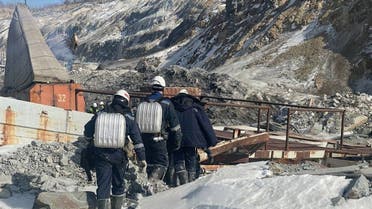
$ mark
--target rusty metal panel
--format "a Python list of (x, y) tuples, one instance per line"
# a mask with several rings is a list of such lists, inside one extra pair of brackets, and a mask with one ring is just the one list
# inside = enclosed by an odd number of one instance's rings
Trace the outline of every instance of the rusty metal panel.
[(316, 150), (308, 152), (310, 153), (310, 158), (321, 158), (325, 157), (325, 152), (326, 154), (325, 150)]
[(86, 113), (74, 111), (67, 111), (63, 109), (50, 106), (32, 103), (5, 97), (0, 97), (0, 145), (5, 144), (11, 144), (22, 143), (22, 141), (29, 140), (56, 141), (70, 141), (74, 140), (78, 137), (83, 135), (84, 124), (94, 115)]
[[(84, 96), (82, 92), (80, 92), (75, 95), (75, 108), (73, 110), (79, 111), (81, 112), (85, 112), (85, 104), (86, 106)], [(75, 89), (80, 88), (80, 85), (77, 84), (76, 83), (74, 91), (75, 91)]]
[(275, 150), (273, 151), (272, 152), (272, 156), (270, 157), (275, 158), (282, 158), (283, 156), (283, 152), (280, 150)]
[(180, 91), (182, 89), (186, 89), (190, 95), (197, 97), (200, 97), (201, 95), (201, 90), (200, 88), (192, 87), (168, 87), (164, 88), (164, 96), (168, 97), (172, 97), (177, 95)]
[(74, 99), (72, 98), (73, 96), (73, 94), (71, 94), (71, 86), (68, 84), (57, 84), (53, 85), (53, 100), (54, 102), (53, 106), (59, 107), (64, 109), (68, 109), (71, 110), (74, 106), (72, 103)]
[[(80, 88), (79, 84), (70, 83), (60, 84), (42, 84), (36, 83), (30, 90), (30, 102), (48, 105), (62, 108), (66, 110), (74, 110), (85, 111), (85, 103), (83, 93), (78, 93), (75, 97), (75, 89)], [(77, 105), (75, 104), (77, 98)]]
[(39, 85), (40, 87), (40, 93), (39, 91), (40, 98), (40, 102), (37, 103), (41, 104), (45, 104), (48, 105), (53, 106), (53, 96), (52, 98), (53, 92), (53, 86)]
[(309, 159), (310, 157), (310, 152), (308, 151), (301, 151), (303, 152), (299, 151), (298, 150), (296, 157), (296, 159)]
[(267, 159), (271, 158), (271, 153), (270, 151), (262, 150), (257, 150), (254, 154), (249, 157), (252, 158), (256, 158)]

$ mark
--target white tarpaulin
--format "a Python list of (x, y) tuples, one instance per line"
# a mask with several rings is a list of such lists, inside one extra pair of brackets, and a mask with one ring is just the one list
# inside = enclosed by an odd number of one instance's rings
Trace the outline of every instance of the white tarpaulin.
[(36, 22), (33, 18), (31, 13), (25, 5), (19, 4), (14, 11), (9, 30), (7, 46), (7, 57), (5, 70), (4, 89), (20, 90), (25, 89), (35, 82), (47, 83), (48, 82), (52, 83), (57, 82), (67, 82), (70, 80), (66, 69), (59, 63), (46, 43), (40, 31)]

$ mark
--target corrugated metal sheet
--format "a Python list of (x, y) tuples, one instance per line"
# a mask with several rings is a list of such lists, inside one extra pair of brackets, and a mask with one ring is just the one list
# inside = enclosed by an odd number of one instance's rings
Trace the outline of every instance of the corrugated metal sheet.
[(22, 90), (30, 86), (34, 82), (39, 82), (43, 83), (52, 82), (67, 82), (70, 80), (66, 70), (57, 60), (46, 43), (39, 29), (30, 12), (25, 5), (17, 5), (9, 28), (7, 47), (7, 57), (5, 71), (4, 87), (5, 91), (10, 90)]
[(27, 102), (5, 97), (0, 97), (0, 145), (22, 143), (25, 141), (33, 140), (52, 141), (60, 141), (64, 142), (73, 141), (83, 134), (84, 125), (93, 115), (88, 113), (73, 111), (69, 111), (59, 108)]

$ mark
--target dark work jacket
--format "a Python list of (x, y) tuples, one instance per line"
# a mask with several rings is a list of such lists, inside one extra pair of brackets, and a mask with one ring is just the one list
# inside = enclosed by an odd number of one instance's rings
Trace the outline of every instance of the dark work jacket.
[(198, 99), (190, 95), (181, 93), (171, 99), (172, 103), (174, 104), (179, 120), (183, 137), (182, 140), (182, 147), (192, 147), (205, 148), (216, 145), (217, 139), (212, 126), (208, 117), (205, 112), (203, 107)]
[[(128, 140), (128, 136), (129, 136), (133, 143), (134, 147), (138, 160), (145, 160), (145, 149), (142, 140), (139, 128), (135, 120), (129, 107), (123, 107), (119, 105), (113, 104), (112, 104), (108, 106), (102, 111), (110, 113), (120, 113), (125, 116), (126, 124), (126, 140)], [(84, 129), (84, 135), (89, 138), (93, 139), (95, 130), (95, 124), (97, 116), (96, 114), (85, 126)], [(121, 151), (124, 149), (118, 148), (95, 148), (95, 152), (98, 154), (104, 153), (109, 154), (111, 154), (117, 151)]]

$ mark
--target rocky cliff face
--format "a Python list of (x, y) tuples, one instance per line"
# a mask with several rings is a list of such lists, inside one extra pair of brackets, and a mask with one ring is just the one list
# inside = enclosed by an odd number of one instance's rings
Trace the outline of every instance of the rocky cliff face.
[[(170, 0), (160, 1), (155, 0), (141, 1), (111, 1), (103, 4), (97, 3), (74, 4), (46, 10), (35, 13), (39, 18), (42, 30), (47, 39), (52, 39), (65, 33), (69, 37), (75, 32), (79, 38), (79, 46), (76, 52), (77, 55), (89, 61), (103, 61), (139, 57), (153, 53), (170, 46), (190, 35), (188, 30), (194, 23), (208, 6), (218, 1), (207, 3), (204, 1), (174, 1)], [(60, 19), (58, 21), (51, 21), (52, 17)]]
[[(371, 93), (372, 26), (371, 13), (371, 2), (367, 0), (336, 1), (316, 0), (261, 0), (249, 1), (229, 0), (225, 1), (213, 0), (184, 1), (178, 0), (168, 0), (124, 1), (113, 0), (64, 5), (33, 12), (48, 43), (59, 59), (69, 65), (77, 61), (103, 62), (133, 59), (154, 57), (160, 60), (156, 68), (166, 68), (172, 65), (177, 65), (187, 68), (198, 68), (221, 73), (226, 73), (235, 78), (250, 85), (252, 89), (258, 90), (276, 88), (291, 89), (297, 92), (308, 92), (316, 94), (332, 94), (339, 92), (352, 90), (362, 92)], [(77, 34), (77, 46), (75, 50), (70, 47), (73, 34)], [(0, 33), (0, 43), (4, 46), (6, 38), (6, 29)], [(5, 26), (10, 20), (5, 18), (0, 23)], [(336, 83), (338, 88), (332, 88)], [(135, 63), (129, 67), (135, 67)], [(9, 14), (9, 10), (5, 14)]]
[[(275, 88), (292, 89), (299, 92), (308, 92), (316, 94), (332, 94), (339, 92), (352, 90), (370, 93), (371, 61), (370, 17), (371, 9), (370, 0), (336, 1), (314, 0), (268, 0), (246, 1), (221, 1), (213, 0), (185, 1), (175, 0), (149, 1), (113, 1), (101, 4), (95, 3), (75, 4), (36, 12), (45, 36), (52, 47), (62, 40), (67, 40), (75, 32), (79, 38), (79, 45), (75, 52), (70, 52), (68, 59), (78, 58), (87, 61), (97, 61), (101, 62), (142, 57), (158, 57), (161, 63), (156, 68), (166, 68), (172, 65), (179, 65), (186, 68), (197, 68), (228, 74), (241, 81), (251, 84), (251, 88), (258, 90)], [(69, 53), (56, 53), (64, 56)], [(55, 52), (62, 47), (56, 46)], [(55, 17), (60, 21), (51, 21)], [(338, 89), (332, 88), (337, 83)], [(63, 34), (65, 38), (57, 38)]]

